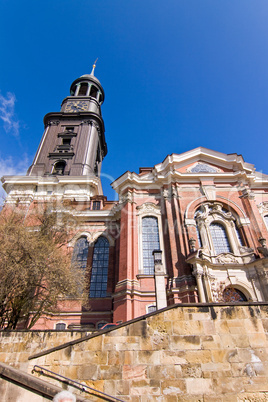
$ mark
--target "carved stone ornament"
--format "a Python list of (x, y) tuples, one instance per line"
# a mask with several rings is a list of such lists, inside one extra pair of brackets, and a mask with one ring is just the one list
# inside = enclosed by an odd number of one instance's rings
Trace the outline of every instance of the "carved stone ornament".
[(121, 195), (119, 200), (120, 204), (127, 202), (133, 202), (133, 195), (131, 191), (127, 191), (127, 193), (126, 193), (122, 195)]
[(266, 247), (257, 247), (257, 249), (265, 258), (268, 257), (268, 248)]
[(172, 196), (173, 198), (177, 198), (178, 197), (177, 188), (176, 187), (172, 187), (172, 192), (171, 190)]
[(137, 207), (137, 209), (139, 212), (139, 214), (148, 214), (152, 213), (157, 214), (159, 215), (161, 212), (159, 207), (153, 203), (149, 202)]
[(213, 167), (205, 163), (198, 163), (193, 167), (191, 167), (187, 169), (188, 172), (195, 173), (217, 173), (221, 171), (220, 169)]
[(201, 278), (203, 276), (204, 272), (202, 267), (200, 266), (194, 268), (192, 274), (193, 272), (193, 275), (197, 278)]
[(48, 121), (47, 125), (50, 126), (55, 126), (59, 125), (60, 121), (56, 120), (55, 121), (51, 120), (52, 121)]
[(255, 195), (250, 189), (246, 188), (247, 189), (243, 189), (242, 192), (242, 196), (239, 198), (246, 198), (250, 200), (253, 200), (255, 197)]
[(155, 273), (157, 274), (161, 273), (162, 274), (166, 273), (164, 271), (164, 268), (162, 264), (155, 264)]
[(196, 243), (196, 238), (195, 240), (192, 236), (188, 241), (190, 250), (191, 252), (196, 250), (196, 245), (195, 247)]
[(232, 214), (231, 212), (225, 212), (223, 209), (223, 204), (222, 204), (218, 202), (207, 202), (202, 204), (198, 210), (197, 210), (195, 218), (196, 218), (198, 223), (200, 222), (198, 221), (205, 221), (210, 215), (215, 221), (219, 215), (220, 216), (225, 220), (234, 221), (235, 219)]
[(240, 255), (252, 253), (254, 252), (253, 248), (249, 248), (244, 246), (240, 246), (239, 249), (240, 253), (242, 254)]
[(268, 202), (266, 201), (264, 202), (263, 202), (258, 205), (258, 209), (259, 209), (261, 214), (263, 214), (268, 213)]
[(259, 277), (263, 280), (268, 281), (268, 269), (267, 269), (263, 268), (265, 269), (258, 269), (258, 273)]
[(238, 263), (238, 261), (232, 254), (228, 253), (222, 253), (216, 258), (216, 262), (222, 264), (234, 264)]
[(93, 120), (84, 120), (83, 119), (82, 124), (88, 124), (96, 128), (98, 132), (99, 130), (100, 132), (100, 128), (98, 124)]
[(170, 199), (171, 197), (171, 193), (170, 189), (163, 189), (163, 195), (164, 199)]
[(172, 200), (170, 199), (172, 198), (180, 198), (179, 194), (178, 193), (178, 189), (174, 186), (168, 188), (163, 189), (162, 194), (164, 199)]
[(254, 281), (258, 279), (258, 276), (256, 272), (248, 272), (248, 274), (247, 275), (249, 280), (253, 280)]

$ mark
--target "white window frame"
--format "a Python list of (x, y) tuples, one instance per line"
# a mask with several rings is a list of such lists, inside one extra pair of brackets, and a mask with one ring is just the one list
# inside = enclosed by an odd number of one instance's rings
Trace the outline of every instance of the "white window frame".
[(162, 262), (165, 274), (166, 272), (166, 263), (164, 245), (163, 232), (161, 216), (161, 210), (158, 206), (151, 202), (147, 202), (138, 207), (137, 206), (138, 213), (137, 211), (138, 221), (138, 244), (139, 266), (139, 275), (152, 276), (154, 274), (144, 274), (143, 263), (143, 255), (142, 232), (142, 219), (146, 217), (150, 217), (151, 216), (157, 218), (158, 225), (159, 239), (159, 244), (162, 251)]
[[(156, 304), (150, 304), (146, 306), (146, 312), (147, 314), (157, 311), (157, 307)], [(151, 307), (155, 307), (155, 310), (151, 312), (149, 312), (149, 308)]]
[[(226, 233), (229, 243), (231, 250), (229, 253), (236, 255), (241, 255), (240, 248), (242, 247), (239, 241), (236, 229), (240, 230), (236, 224), (236, 217), (230, 212), (225, 212), (223, 209), (223, 204), (216, 202), (206, 202), (201, 205), (202, 211), (196, 214), (195, 219), (196, 220), (202, 244), (202, 248), (209, 250), (211, 254), (215, 256), (218, 255), (215, 250), (210, 230), (210, 223), (218, 223), (222, 225)], [(222, 254), (227, 254), (225, 253), (219, 253)]]
[(54, 328), (56, 330), (58, 329), (55, 327), (59, 324), (64, 324), (65, 325), (65, 329), (63, 330), (58, 330), (59, 331), (63, 331), (67, 330), (67, 326), (68, 327), (66, 322), (62, 321), (58, 321), (60, 322), (55, 323)]

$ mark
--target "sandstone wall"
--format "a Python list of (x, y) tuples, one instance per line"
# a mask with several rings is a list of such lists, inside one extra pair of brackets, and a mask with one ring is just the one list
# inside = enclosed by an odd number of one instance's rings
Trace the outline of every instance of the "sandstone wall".
[[(268, 304), (234, 305), (205, 305), (199, 306), (177, 305), (121, 325), (117, 328), (98, 335), (87, 336), (83, 339), (79, 333), (2, 333), (0, 357), (0, 361), (21, 369), (30, 373), (35, 364), (89, 385), (125, 401), (141, 402), (150, 401), (268, 401)], [(42, 350), (46, 352), (28, 361), (28, 356), (38, 353)], [(51, 378), (47, 380), (56, 385), (61, 384)], [(21, 402), (28, 399), (16, 399)]]

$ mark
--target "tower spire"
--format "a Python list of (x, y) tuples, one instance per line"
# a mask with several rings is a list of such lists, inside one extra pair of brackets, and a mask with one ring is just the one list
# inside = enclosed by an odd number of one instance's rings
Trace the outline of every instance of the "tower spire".
[(94, 63), (92, 69), (91, 74), (89, 74), (94, 76), (94, 72), (96, 65), (96, 61), (97, 63), (98, 58), (97, 58)]

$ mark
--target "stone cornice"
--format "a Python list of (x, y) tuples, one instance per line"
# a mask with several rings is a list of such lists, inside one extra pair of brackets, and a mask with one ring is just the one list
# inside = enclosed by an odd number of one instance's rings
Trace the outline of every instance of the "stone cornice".
[(167, 156), (161, 164), (155, 165), (155, 170), (160, 171), (164, 170), (168, 165), (173, 165), (178, 164), (182, 166), (186, 163), (184, 162), (190, 163), (200, 161), (207, 163), (212, 163), (217, 166), (232, 169), (237, 168), (234, 170), (246, 170), (249, 172), (255, 172), (255, 168), (253, 164), (246, 163), (241, 155), (233, 154), (226, 154), (212, 150), (203, 147), (199, 147), (192, 150), (185, 152), (181, 154), (172, 154)]
[(102, 194), (102, 187), (100, 178), (94, 175), (90, 176), (52, 176), (6, 176), (2, 177), (3, 187), (7, 194), (6, 203), (12, 203), (17, 202), (17, 200), (23, 201), (32, 200), (48, 201), (52, 199), (56, 200), (61, 199), (66, 199), (80, 201), (86, 201), (96, 194)]
[[(142, 175), (132, 172), (127, 171), (112, 183), (112, 187), (119, 193), (124, 191), (128, 187), (151, 188), (158, 188), (164, 185), (169, 185), (173, 182), (179, 181), (181, 183), (200, 183), (200, 180), (213, 180), (216, 185), (217, 182), (226, 183), (236, 183), (240, 181), (247, 182), (253, 187), (263, 186), (268, 187), (268, 176), (255, 171), (254, 164), (246, 163), (241, 155), (233, 154), (229, 155), (200, 147), (181, 154), (176, 154), (168, 155), (162, 163), (155, 165), (152, 171)], [(195, 162), (200, 162), (208, 165), (212, 164), (215, 171), (209, 172), (193, 172), (189, 171), (181, 172), (177, 170)], [(230, 171), (222, 171), (218, 168), (227, 169)]]
[(213, 179), (214, 184), (221, 183), (233, 183), (235, 184), (242, 179), (250, 184), (252, 188), (260, 186), (260, 185), (268, 188), (268, 176), (263, 174), (261, 179), (253, 175), (248, 175), (243, 171), (212, 173), (184, 173), (176, 171), (168, 171), (163, 174), (152, 175), (152, 173), (141, 176), (133, 172), (128, 171), (112, 183), (112, 188), (119, 193), (124, 192), (127, 188), (148, 189), (158, 189), (165, 185), (169, 185), (173, 182), (187, 183), (192, 184), (196, 183), (200, 185), (200, 180)]
[(81, 176), (62, 176), (58, 175), (40, 176), (23, 176), (16, 175), (12, 176), (3, 176), (1, 179), (4, 187), (5, 184), (22, 185), (28, 184), (39, 185), (54, 185), (65, 184), (63, 185), (70, 184), (93, 184), (97, 186), (100, 182), (100, 178), (94, 175), (90, 176), (91, 175)]

